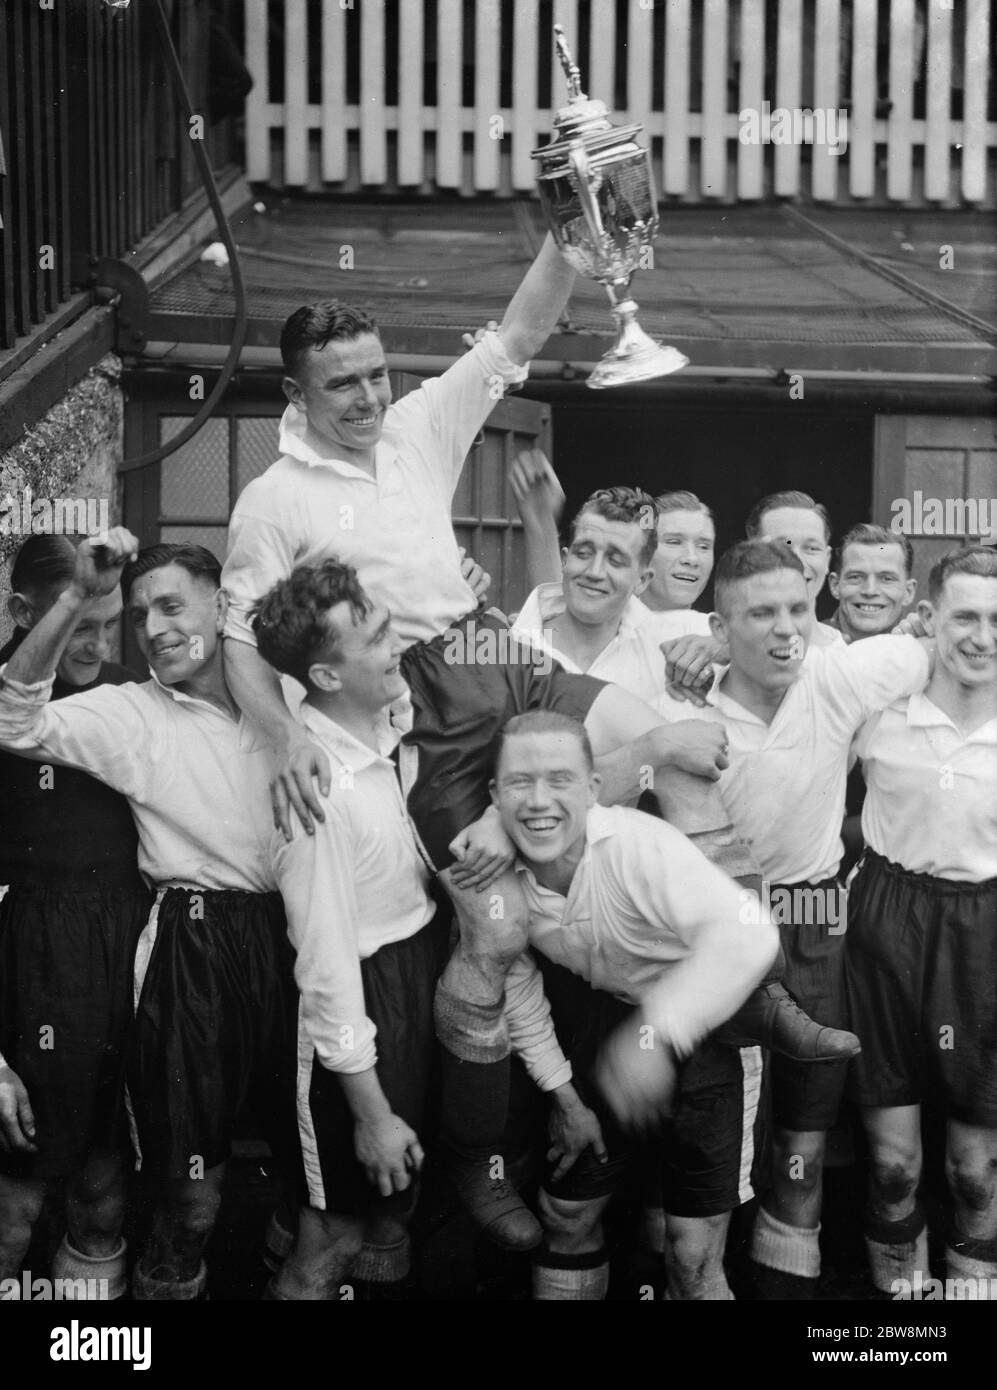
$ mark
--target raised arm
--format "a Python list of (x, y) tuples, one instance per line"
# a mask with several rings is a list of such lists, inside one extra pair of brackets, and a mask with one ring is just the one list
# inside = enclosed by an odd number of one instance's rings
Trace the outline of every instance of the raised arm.
[(124, 527), (112, 528), (103, 544), (85, 539), (78, 548), (74, 576), (54, 604), (31, 630), (12, 656), (5, 669), (5, 679), (25, 684), (33, 684), (50, 680), (87, 604), (96, 598), (112, 593), (119, 584), (124, 564), (137, 553), (138, 540)]
[(519, 452), (514, 459), (510, 473), (510, 482), (523, 525), (527, 574), (527, 591), (531, 592), (541, 584), (560, 581), (562, 572), (559, 547), (558, 524), (563, 510), (565, 495), (555, 472), (541, 449), (535, 447)]
[(94, 598), (112, 591), (119, 581), (121, 568), (137, 546), (134, 536), (116, 527), (102, 546), (85, 540), (78, 549), (75, 577), (56, 602), (27, 635), (5, 667), (0, 685), (0, 745), (30, 760), (74, 767), (93, 775), (125, 795), (140, 796), (157, 764), (169, 759), (162, 730), (146, 718), (143, 701), (134, 698), (135, 687), (105, 685), (50, 703), (51, 684), (59, 659), (87, 604)]
[(569, 299), (574, 280), (575, 273), (558, 251), (549, 232), (541, 249), (509, 304), (499, 329), (499, 333), (509, 357), (522, 366), (539, 352), (555, 327)]

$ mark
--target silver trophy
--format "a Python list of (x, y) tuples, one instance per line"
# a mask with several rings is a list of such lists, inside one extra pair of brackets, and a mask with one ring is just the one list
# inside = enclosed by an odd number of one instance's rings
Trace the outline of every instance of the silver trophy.
[(556, 47), (568, 83), (569, 103), (555, 115), (555, 140), (531, 153), (539, 164), (538, 186), (549, 227), (562, 256), (579, 272), (605, 285), (617, 323), (617, 340), (588, 377), (589, 387), (600, 388), (638, 382), (674, 372), (689, 362), (676, 348), (658, 343), (643, 331), (635, 319), (638, 306), (629, 293), (630, 279), (640, 263), (642, 249), (652, 245), (658, 229), (657, 207), (648, 153), (635, 142), (642, 126), (614, 126), (602, 101), (588, 98), (581, 90), (579, 69), (572, 60), (560, 25), (555, 25)]

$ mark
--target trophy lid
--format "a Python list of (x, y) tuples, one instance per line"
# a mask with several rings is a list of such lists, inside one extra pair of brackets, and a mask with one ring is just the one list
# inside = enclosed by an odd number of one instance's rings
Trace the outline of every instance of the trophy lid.
[(604, 102), (596, 98), (590, 98), (582, 91), (580, 70), (574, 61), (564, 37), (563, 27), (557, 23), (554, 28), (557, 53), (567, 81), (569, 102), (558, 110), (554, 119), (554, 138), (547, 144), (532, 152), (534, 157), (542, 156), (551, 157), (564, 153), (579, 140), (583, 140), (587, 148), (594, 149), (614, 143), (620, 139), (631, 140), (642, 128), (638, 125), (623, 127), (616, 126), (609, 117), (608, 110)]
[(569, 104), (559, 109), (554, 119), (555, 143), (562, 139), (570, 141), (585, 133), (613, 129), (606, 105), (599, 99), (589, 97), (582, 91), (580, 70), (574, 61), (565, 39), (563, 27), (556, 23), (554, 29), (557, 54), (567, 80)]

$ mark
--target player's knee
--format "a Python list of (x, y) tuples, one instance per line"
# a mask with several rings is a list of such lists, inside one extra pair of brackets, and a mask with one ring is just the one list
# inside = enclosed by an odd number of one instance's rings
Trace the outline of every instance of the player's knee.
[(890, 1206), (900, 1205), (916, 1191), (920, 1175), (920, 1166), (915, 1155), (877, 1155), (872, 1158), (870, 1164), (870, 1179), (875, 1194), (882, 1202)]
[(28, 1239), (41, 1213), (45, 1189), (43, 1183), (21, 1182), (0, 1177), (0, 1235), (5, 1243), (16, 1243)]
[(538, 1195), (538, 1211), (548, 1247), (553, 1251), (563, 1254), (579, 1253), (601, 1244), (602, 1235), (601, 1212), (601, 1203), (569, 1201), (552, 1196), (542, 1187)]
[(220, 1186), (213, 1183), (192, 1181), (183, 1185), (172, 1205), (171, 1216), (177, 1231), (189, 1240), (207, 1239), (212, 1232), (221, 1202)]
[(69, 1196), (83, 1204), (92, 1205), (124, 1200), (124, 1176), (121, 1162), (116, 1158), (105, 1157), (90, 1161), (68, 1184)]
[(901, 1205), (914, 1194), (920, 1181), (921, 1169), (921, 1156), (919, 1140), (915, 1136), (899, 1135), (877, 1135), (871, 1147), (869, 1169), (872, 1192), (884, 1205), (893, 1206)]
[(946, 1170), (950, 1191), (957, 1206), (974, 1213), (984, 1213), (993, 1208), (997, 1208), (997, 1156), (962, 1152), (955, 1154), (949, 1154), (946, 1159)]
[(701, 1221), (689, 1222), (669, 1221), (666, 1215), (665, 1238), (665, 1259), (669, 1274), (683, 1286), (691, 1287), (713, 1279), (721, 1267), (724, 1235), (727, 1217), (704, 1217)]

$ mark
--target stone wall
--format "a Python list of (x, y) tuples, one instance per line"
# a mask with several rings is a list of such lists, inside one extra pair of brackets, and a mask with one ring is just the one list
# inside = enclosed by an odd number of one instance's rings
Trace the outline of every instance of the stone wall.
[(12, 629), (5, 602), (10, 591), (9, 576), (13, 556), (28, 533), (65, 528), (69, 534), (105, 518), (111, 526), (119, 520), (118, 468), (123, 456), (123, 392), (120, 385), (121, 361), (109, 353), (7, 452), (0, 455), (0, 604), (0, 644), (8, 639)]

